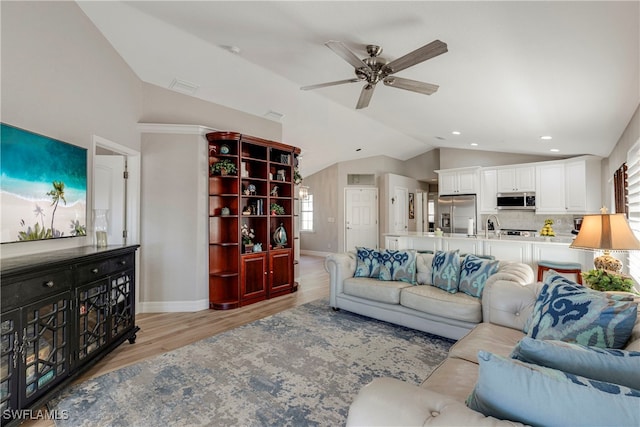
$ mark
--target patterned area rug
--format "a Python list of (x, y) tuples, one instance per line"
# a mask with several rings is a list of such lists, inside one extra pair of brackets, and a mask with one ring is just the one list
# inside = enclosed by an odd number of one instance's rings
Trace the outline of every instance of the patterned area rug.
[(390, 376), (418, 385), (445, 357), (453, 341), (342, 311), (335, 312), (329, 307), (327, 299), (321, 299), (269, 317), (70, 387), (48, 405), (51, 410), (66, 411), (70, 419), (56, 422), (58, 426), (202, 426), (335, 426), (344, 425), (350, 404), (358, 391), (375, 377)]

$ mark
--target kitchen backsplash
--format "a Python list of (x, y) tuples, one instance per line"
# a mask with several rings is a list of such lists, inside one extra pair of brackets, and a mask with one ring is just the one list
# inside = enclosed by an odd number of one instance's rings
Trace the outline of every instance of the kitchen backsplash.
[[(573, 222), (574, 218), (579, 218), (581, 215), (554, 215), (536, 214), (532, 212), (522, 211), (502, 211), (497, 214), (500, 224), (500, 229), (536, 230), (534, 232), (540, 232), (546, 219), (551, 219), (555, 222), (552, 227), (557, 235), (570, 235), (574, 227)], [(481, 223), (478, 228), (484, 230), (484, 225), (489, 215), (482, 214), (481, 217)]]

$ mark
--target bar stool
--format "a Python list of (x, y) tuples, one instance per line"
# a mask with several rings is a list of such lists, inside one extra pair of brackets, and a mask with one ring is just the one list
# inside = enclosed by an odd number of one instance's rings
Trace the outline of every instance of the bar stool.
[(578, 284), (582, 284), (582, 280), (581, 271), (582, 267), (580, 263), (564, 262), (559, 262), (544, 260), (540, 260), (538, 263), (537, 281), (539, 282), (543, 281), (544, 272), (549, 270), (553, 270), (559, 273), (575, 274), (577, 278), (576, 281)]

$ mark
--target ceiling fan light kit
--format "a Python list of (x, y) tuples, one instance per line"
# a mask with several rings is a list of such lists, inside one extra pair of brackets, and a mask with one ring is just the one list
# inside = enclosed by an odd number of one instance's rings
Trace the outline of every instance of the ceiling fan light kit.
[(370, 57), (361, 59), (341, 42), (332, 40), (324, 44), (354, 67), (356, 78), (342, 80), (301, 87), (302, 91), (349, 83), (365, 82), (355, 109), (366, 108), (370, 103), (376, 84), (381, 81), (387, 86), (423, 94), (430, 95), (436, 92), (440, 86), (434, 84), (393, 76), (393, 74), (442, 54), (448, 51), (446, 43), (436, 40), (401, 57), (390, 62), (379, 56), (383, 49), (377, 45), (367, 45), (366, 50)]

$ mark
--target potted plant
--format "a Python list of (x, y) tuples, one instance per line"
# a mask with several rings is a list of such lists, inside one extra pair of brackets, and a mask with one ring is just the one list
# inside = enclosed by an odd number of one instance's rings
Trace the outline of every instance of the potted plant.
[(293, 179), (295, 185), (299, 185), (302, 183), (303, 179), (303, 178), (299, 171), (298, 167), (297, 166), (294, 168), (294, 172)]
[(211, 165), (211, 174), (230, 175), (235, 175), (237, 170), (236, 166), (234, 162), (228, 159), (223, 159)]
[(636, 293), (633, 288), (633, 281), (631, 277), (620, 273), (602, 269), (593, 269), (581, 274), (584, 280), (589, 286), (592, 289), (600, 291), (614, 291), (631, 292)]
[(253, 251), (253, 242), (252, 240), (255, 236), (255, 232), (253, 228), (249, 228), (248, 224), (242, 224), (241, 229), (242, 240), (246, 254)]
[(285, 212), (284, 208), (280, 205), (276, 203), (271, 203), (270, 205), (270, 209), (271, 215), (283, 215), (286, 213)]

